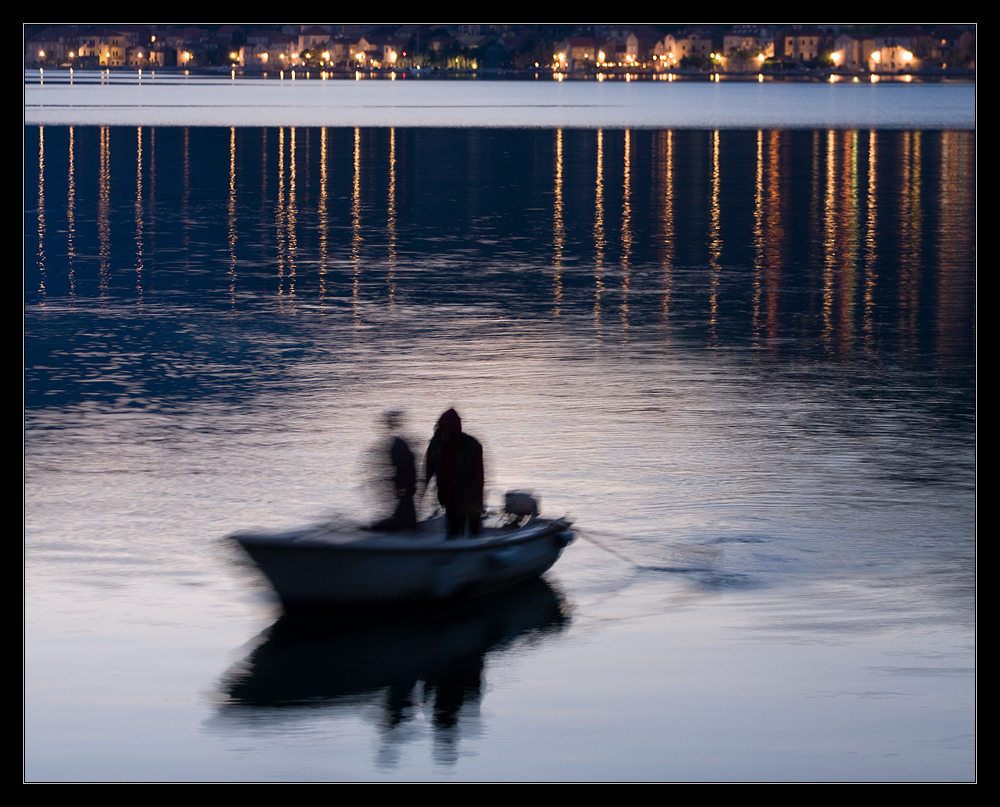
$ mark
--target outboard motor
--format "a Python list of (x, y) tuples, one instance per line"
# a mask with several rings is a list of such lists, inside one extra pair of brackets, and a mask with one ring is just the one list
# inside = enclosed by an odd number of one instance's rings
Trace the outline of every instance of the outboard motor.
[(514, 528), (521, 526), (525, 521), (530, 521), (538, 516), (539, 506), (531, 491), (517, 490), (506, 492), (503, 514), (507, 520), (505, 527)]

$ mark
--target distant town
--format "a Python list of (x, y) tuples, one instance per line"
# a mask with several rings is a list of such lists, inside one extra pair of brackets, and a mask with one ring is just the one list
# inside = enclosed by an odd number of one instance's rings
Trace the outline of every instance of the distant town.
[(556, 77), (657, 76), (720, 74), (781, 77), (892, 76), (974, 76), (976, 25), (826, 25), (809, 27), (785, 25), (639, 26), (617, 25), (408, 25), (170, 25), (24, 25), (26, 66), (92, 69), (174, 69), (269, 74), (287, 71), (378, 74), (399, 72), (475, 76), (552, 73)]

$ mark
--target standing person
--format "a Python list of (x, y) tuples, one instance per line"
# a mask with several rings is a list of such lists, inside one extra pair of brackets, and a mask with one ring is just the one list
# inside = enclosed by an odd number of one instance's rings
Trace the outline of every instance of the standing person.
[(384, 423), (390, 434), (389, 449), (389, 458), (392, 468), (392, 486), (396, 501), (396, 506), (392, 516), (373, 525), (371, 529), (384, 531), (415, 530), (417, 523), (414, 497), (416, 492), (417, 478), (414, 456), (406, 441), (399, 433), (402, 422), (402, 412), (390, 411), (383, 416)]
[(458, 538), (464, 536), (467, 528), (472, 537), (480, 534), (484, 484), (483, 450), (478, 440), (462, 431), (461, 419), (455, 409), (448, 409), (438, 420), (433, 437), (427, 450), (425, 485), (429, 485), (431, 478), (437, 476), (438, 500), (445, 509), (448, 538)]

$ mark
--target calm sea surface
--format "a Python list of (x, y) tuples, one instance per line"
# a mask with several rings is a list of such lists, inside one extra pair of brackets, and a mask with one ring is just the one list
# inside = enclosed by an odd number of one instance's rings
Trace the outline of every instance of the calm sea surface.
[[(158, 77), (154, 103), (144, 82), (25, 75), (25, 394), (25, 778), (29, 780), (973, 780), (975, 773), (975, 143), (973, 86), (702, 85), (673, 83), (235, 82)], [(221, 539), (235, 529), (368, 520), (381, 513), (369, 461), (384, 410), (403, 408), (414, 446), (421, 452), (439, 413), (453, 405), (485, 447), (489, 503), (511, 488), (534, 488), (547, 515), (571, 515), (581, 535), (539, 584), (473, 603), (341, 621), (288, 619), (256, 573)], [(800, 119), (803, 104), (837, 118)], [(305, 95), (298, 107), (274, 93)]]

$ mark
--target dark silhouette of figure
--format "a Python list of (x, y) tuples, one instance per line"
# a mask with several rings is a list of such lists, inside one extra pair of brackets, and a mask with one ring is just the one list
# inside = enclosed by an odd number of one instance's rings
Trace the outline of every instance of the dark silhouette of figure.
[(417, 522), (414, 498), (416, 492), (417, 480), (414, 456), (406, 441), (397, 433), (402, 421), (402, 415), (398, 412), (387, 412), (384, 417), (384, 421), (391, 434), (389, 450), (389, 458), (393, 470), (392, 487), (396, 500), (396, 505), (393, 515), (371, 526), (373, 530), (388, 531), (411, 530), (416, 529)]
[(484, 475), (482, 447), (478, 440), (462, 431), (461, 419), (455, 409), (448, 409), (438, 420), (433, 437), (427, 450), (425, 484), (429, 485), (431, 478), (437, 476), (438, 501), (445, 508), (448, 538), (458, 538), (464, 536), (467, 528), (470, 535), (476, 536), (480, 534), (483, 505)]

